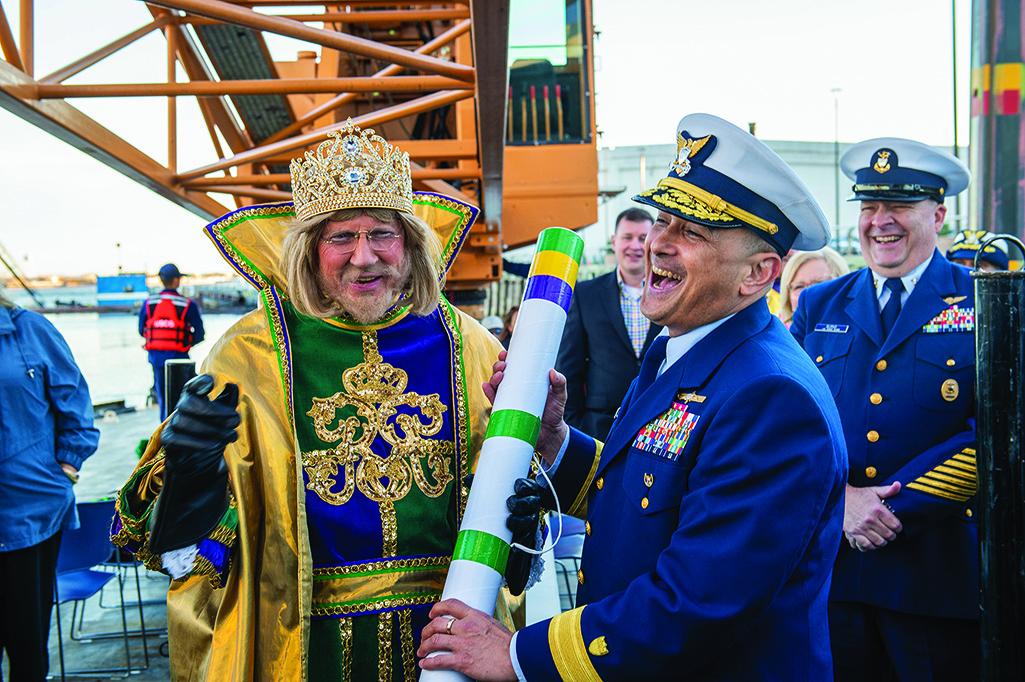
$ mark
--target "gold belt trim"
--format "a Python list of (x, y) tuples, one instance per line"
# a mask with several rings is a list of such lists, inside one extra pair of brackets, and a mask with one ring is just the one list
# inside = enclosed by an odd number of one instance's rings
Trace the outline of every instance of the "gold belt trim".
[(758, 229), (773, 235), (779, 231), (777, 225), (727, 202), (720, 197), (692, 184), (676, 178), (662, 178), (658, 183), (658, 187), (669, 187), (685, 193), (708, 205), (712, 210), (722, 212), (734, 217)]
[(314, 573), (311, 616), (323, 616), (373, 613), (390, 609), (423, 605), (439, 601), (448, 571), (449, 556), (403, 560), (387, 560), (364, 565), (316, 569)]

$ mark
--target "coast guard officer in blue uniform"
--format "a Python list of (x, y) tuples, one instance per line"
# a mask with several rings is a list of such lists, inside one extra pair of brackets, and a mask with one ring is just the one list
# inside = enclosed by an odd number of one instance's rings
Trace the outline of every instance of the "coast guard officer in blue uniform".
[[(685, 116), (677, 128), (678, 155), (657, 187), (634, 198), (660, 211), (647, 239), (642, 313), (665, 328), (649, 350), (604, 445), (561, 421), (566, 382), (552, 371), (550, 396), (536, 447), (553, 469), (553, 481), (563, 509), (587, 519), (576, 609), (519, 630), (514, 637), (489, 616), (451, 599), (436, 605), (419, 654), (441, 649), (453, 653), (421, 661), (422, 668), (456, 668), (475, 679), (580, 682), (607, 680), (776, 680), (820, 682), (831, 678), (827, 607), (830, 573), (841, 531), (847, 461), (839, 417), (824, 379), (765, 303), (765, 295), (781, 270), (781, 256), (791, 248), (818, 249), (828, 241), (828, 223), (807, 188), (783, 161), (750, 134), (712, 115)], [(499, 383), (504, 363), (498, 362), (487, 392)]]
[(970, 171), (955, 157), (911, 140), (880, 138), (853, 145), (840, 160), (844, 173), (854, 181), (854, 199), (860, 200), (859, 238), (868, 269), (807, 289), (800, 298), (791, 331), (823, 373), (839, 408), (850, 459), (843, 541), (835, 567), (830, 602), (830, 625), (836, 680), (978, 680), (978, 569), (975, 509), (977, 483), (974, 418), (974, 287), (968, 270), (946, 260), (935, 247), (947, 211), (943, 200), (964, 190), (970, 182)]
[[(958, 233), (946, 253), (946, 258), (950, 261), (966, 267), (974, 269), (976, 265), (976, 258), (984, 241), (994, 234), (985, 230), (964, 230)], [(982, 251), (982, 255), (978, 259), (978, 269), (985, 271), (996, 271), (1007, 270), (1009, 266), (1009, 256), (1007, 244), (1001, 240), (990, 242)]]

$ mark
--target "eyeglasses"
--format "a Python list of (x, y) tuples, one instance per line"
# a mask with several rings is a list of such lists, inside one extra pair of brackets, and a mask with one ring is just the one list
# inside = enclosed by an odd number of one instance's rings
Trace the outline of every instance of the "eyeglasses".
[(804, 289), (829, 280), (827, 279), (822, 279), (809, 282), (792, 282), (789, 287), (791, 292), (798, 292)]
[(384, 252), (390, 250), (401, 236), (402, 232), (386, 229), (376, 228), (369, 231), (353, 231), (349, 230), (337, 232), (321, 240), (341, 253), (350, 253), (354, 251), (361, 235), (365, 235), (368, 244), (374, 252)]

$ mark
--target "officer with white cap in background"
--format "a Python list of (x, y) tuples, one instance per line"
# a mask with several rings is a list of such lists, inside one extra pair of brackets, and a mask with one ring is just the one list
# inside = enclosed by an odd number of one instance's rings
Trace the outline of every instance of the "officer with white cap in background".
[(977, 484), (974, 414), (974, 287), (969, 271), (946, 260), (935, 246), (947, 212), (943, 201), (967, 188), (971, 178), (968, 168), (954, 156), (910, 139), (878, 138), (855, 144), (841, 157), (841, 168), (854, 183), (852, 200), (860, 200), (859, 239), (868, 268), (808, 289), (801, 297), (791, 330), (828, 381), (843, 421), (850, 462), (845, 506), (844, 537), (834, 569), (830, 599), (830, 625), (836, 681), (872, 680), (978, 680), (978, 557), (975, 507)]
[(985, 271), (994, 271), (1007, 270), (1009, 266), (1009, 256), (1007, 243), (1002, 240), (992, 241), (983, 248), (981, 243), (994, 235), (990, 232), (985, 230), (962, 230), (955, 238), (946, 252), (947, 259), (955, 263), (972, 269), (976, 268), (976, 258), (981, 248), (982, 253), (978, 260), (978, 269)]
[[(683, 118), (677, 128), (678, 155), (659, 184), (634, 199), (660, 211), (646, 241), (642, 314), (665, 328), (650, 346), (604, 445), (561, 420), (566, 394), (565, 378), (554, 372), (536, 449), (547, 461), (562, 510), (586, 519), (576, 609), (510, 633), (490, 617), (453, 599), (437, 604), (424, 631), (420, 655), (442, 650), (453, 653), (421, 660), (423, 669), (455, 668), (475, 679), (500, 680), (785, 680), (819, 682), (832, 674), (826, 611), (830, 570), (840, 536), (847, 462), (840, 421), (825, 381), (767, 306), (765, 298), (790, 247), (813, 250), (826, 245), (829, 225), (807, 187), (777, 155), (748, 133), (715, 116), (696, 114)], [(505, 363), (499, 362), (486, 392), (497, 386)], [(544, 505), (555, 508), (550, 490)]]

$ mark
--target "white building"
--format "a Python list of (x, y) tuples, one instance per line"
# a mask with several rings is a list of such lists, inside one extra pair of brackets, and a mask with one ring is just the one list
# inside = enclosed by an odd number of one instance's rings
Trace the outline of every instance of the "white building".
[[(600, 262), (605, 256), (616, 218), (622, 210), (639, 205), (631, 200), (640, 191), (655, 186), (659, 180), (667, 175), (669, 164), (676, 159), (676, 144), (599, 148), (599, 187), (602, 192), (596, 224), (578, 231), (585, 241), (585, 261)], [(857, 202), (849, 202), (852, 182), (838, 171), (837, 159), (851, 144), (847, 143), (788, 141), (764, 141), (767, 145), (789, 164), (808, 186), (816, 198), (839, 239), (834, 238), (833, 246), (844, 246), (848, 237), (856, 249), (857, 241), (856, 227), (859, 208)], [(958, 224), (958, 216), (968, 216), (962, 197), (955, 197), (949, 204), (948, 222), (954, 228), (950, 235), (963, 228)], [(529, 261), (531, 250), (510, 254), (513, 261)], [(962, 149), (961, 158), (967, 158), (967, 150)]]

